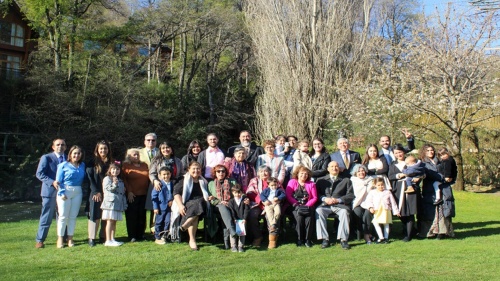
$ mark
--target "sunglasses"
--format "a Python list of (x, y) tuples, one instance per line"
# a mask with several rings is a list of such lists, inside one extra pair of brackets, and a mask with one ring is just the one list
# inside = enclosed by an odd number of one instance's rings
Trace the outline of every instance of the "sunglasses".
[(226, 171), (224, 170), (217, 170), (216, 173), (226, 173)]

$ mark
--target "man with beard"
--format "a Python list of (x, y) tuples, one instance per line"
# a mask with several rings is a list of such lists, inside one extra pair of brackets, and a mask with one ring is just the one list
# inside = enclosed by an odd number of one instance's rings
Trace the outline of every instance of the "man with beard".
[(246, 161), (255, 168), (255, 163), (257, 162), (258, 156), (264, 154), (264, 149), (260, 146), (257, 145), (251, 141), (252, 139), (250, 132), (248, 130), (244, 130), (240, 132), (239, 141), (240, 139), (240, 144), (233, 146), (229, 148), (226, 155), (230, 156), (235, 154), (234, 153), (235, 149), (238, 147), (242, 147), (245, 149), (247, 157), (246, 156)]
[[(393, 153), (391, 145), (391, 140), (389, 136), (388, 135), (384, 135), (380, 137), (379, 143), (381, 148), (379, 152), (379, 156), (381, 157), (383, 156), (387, 159), (387, 163), (390, 165), (395, 159), (394, 153)], [(416, 148), (415, 147), (414, 140), (412, 134), (405, 128), (400, 131), (405, 135), (407, 142), (407, 147), (404, 147), (404, 152), (407, 153), (411, 151)]]

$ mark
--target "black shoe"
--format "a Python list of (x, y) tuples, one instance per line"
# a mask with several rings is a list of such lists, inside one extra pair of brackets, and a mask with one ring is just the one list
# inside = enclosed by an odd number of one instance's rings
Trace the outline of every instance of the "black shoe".
[(379, 244), (387, 244), (388, 243), (386, 239), (379, 239), (379, 241), (378, 239), (376, 243)]
[(305, 245), (307, 248), (311, 248), (313, 246), (310, 240), (306, 240)]
[(303, 242), (300, 240), (298, 240), (296, 244), (298, 248), (299, 247), (304, 246)]
[(324, 239), (321, 245), (321, 248), (324, 249), (330, 247), (330, 243), (329, 240), (325, 239)]
[(340, 242), (342, 249), (347, 250), (351, 249), (350, 248), (350, 247), (347, 241), (342, 241)]
[(408, 242), (411, 241), (411, 238), (409, 237), (405, 237), (401, 240), (404, 242)]
[(95, 241), (93, 240), (95, 239), (88, 239), (88, 245), (91, 247), (95, 247), (96, 245)]
[(439, 234), (436, 236), (436, 240), (440, 240), (445, 238), (445, 236), (441, 234)]
[(444, 202), (443, 201), (442, 199), (436, 199), (438, 200), (434, 201), (433, 205), (438, 205)]

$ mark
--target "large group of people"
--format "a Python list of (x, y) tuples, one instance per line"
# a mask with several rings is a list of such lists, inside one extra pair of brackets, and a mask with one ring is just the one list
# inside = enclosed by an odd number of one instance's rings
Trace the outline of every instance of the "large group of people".
[[(43, 248), (53, 218), (57, 211), (57, 248), (73, 247), (76, 219), (85, 193), (85, 211), (88, 218), (88, 246), (95, 247), (98, 241), (106, 246), (119, 246), (124, 243), (115, 240), (116, 221), (122, 221), (122, 211), (125, 215), (128, 242), (144, 241), (146, 232), (153, 232), (155, 244), (163, 245), (170, 241), (181, 241), (182, 233), (186, 232), (190, 249), (198, 251), (196, 235), (200, 220), (204, 221), (205, 236), (214, 237), (221, 233), (225, 248), (235, 252), (243, 252), (245, 243), (259, 248), (267, 234), (270, 249), (277, 247), (278, 238), (287, 222), (296, 231), (296, 246), (312, 247), (314, 238), (321, 241), (321, 248), (329, 248), (333, 241), (337, 241), (342, 249), (350, 249), (349, 239), (364, 239), (366, 244), (388, 244), (392, 218), (397, 215), (403, 226), (403, 242), (409, 242), (417, 235), (424, 237), (454, 237), (452, 219), (455, 214), (453, 193), (451, 187), (457, 176), (456, 164), (445, 147), (437, 150), (431, 144), (424, 144), (416, 156), (408, 154), (415, 149), (412, 133), (402, 129), (408, 145), (392, 144), (389, 136), (380, 136), (380, 151), (375, 143), (367, 145), (364, 155), (350, 149), (348, 138), (337, 139), (337, 151), (329, 154), (321, 137), (313, 139), (311, 150), (309, 140), (299, 140), (294, 136), (277, 135), (273, 140), (265, 140), (262, 147), (252, 142), (250, 131), (240, 132), (240, 143), (225, 151), (218, 146), (219, 140), (216, 134), (208, 134), (206, 140), (208, 146), (205, 150), (201, 141), (193, 140), (182, 158), (177, 157), (169, 143), (165, 141), (158, 145), (156, 133), (145, 134), (143, 149), (128, 148), (124, 161), (118, 162), (113, 158), (110, 145), (106, 140), (97, 142), (90, 161), (84, 162), (84, 149), (74, 144), (66, 155), (66, 140), (58, 138), (52, 142), (52, 152), (41, 157), (36, 175), (42, 183), (42, 210), (36, 241), (36, 248)], [(334, 218), (335, 237), (330, 236), (327, 218)], [(147, 210), (150, 210), (149, 228), (147, 222)]]

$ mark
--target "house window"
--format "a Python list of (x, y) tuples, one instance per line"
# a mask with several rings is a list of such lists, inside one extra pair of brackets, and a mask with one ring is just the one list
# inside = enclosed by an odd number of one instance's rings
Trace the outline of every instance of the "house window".
[(7, 44), (19, 47), (24, 47), (24, 31), (23, 27), (17, 24), (0, 21), (0, 43)]
[(0, 54), (0, 71), (8, 76), (12, 76), (16, 77), (20, 74), (21, 64), (21, 57), (16, 56), (12, 56), (4, 54)]

